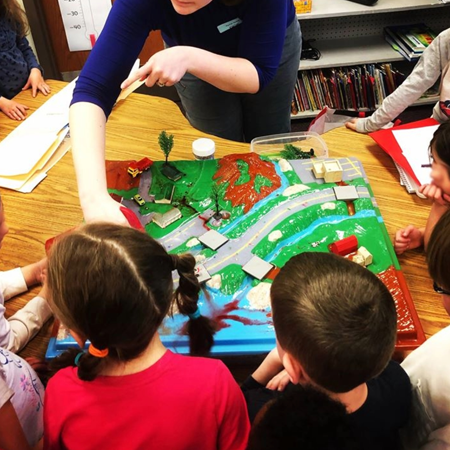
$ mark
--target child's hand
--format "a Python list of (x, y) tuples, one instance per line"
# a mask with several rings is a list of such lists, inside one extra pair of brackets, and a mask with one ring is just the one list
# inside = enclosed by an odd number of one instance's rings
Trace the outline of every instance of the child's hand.
[(123, 205), (112, 199), (108, 194), (105, 198), (99, 195), (97, 199), (83, 205), (82, 206), (84, 217), (86, 222), (106, 221), (117, 224), (130, 227), (130, 224), (121, 209)]
[(420, 186), (419, 192), (426, 196), (426, 197), (443, 206), (450, 206), (450, 196), (442, 191), (442, 189), (434, 184), (435, 183), (431, 183)]
[(356, 126), (358, 125), (356, 125), (359, 119), (358, 118), (354, 118), (344, 124), (349, 129), (354, 130), (352, 131), (357, 131)]
[(48, 301), (49, 293), (47, 285), (47, 283), (43, 283), (42, 287), (37, 295), (38, 296)]
[(286, 370), (284, 369), (270, 380), (265, 387), (271, 390), (283, 391), (289, 383), (290, 382), (290, 378)]
[(27, 115), (26, 109), (27, 110), (30, 108), (25, 105), (21, 104), (13, 100), (10, 100), (4, 97), (0, 97), (0, 108), (10, 119), (15, 120), (24, 120)]
[(47, 271), (48, 258), (44, 258), (34, 264), (35, 276), (37, 283), (40, 283), (44, 285)]
[(48, 370), (48, 364), (45, 360), (35, 357), (28, 357), (24, 359), (26, 360), (26, 361), (35, 371), (39, 372), (40, 371), (44, 371)]
[(280, 373), (284, 368), (279, 356), (277, 349), (275, 348), (268, 354), (258, 368), (253, 372), (252, 376), (256, 381), (262, 385), (265, 385), (273, 379), (276, 375)]
[(50, 88), (45, 82), (42, 76), (41, 71), (37, 68), (32, 68), (28, 80), (24, 87), (22, 89), (23, 91), (29, 89), (31, 86), (32, 90), (32, 94), (33, 98), (36, 97), (38, 90), (42, 92), (46, 97), (50, 92)]
[(422, 230), (417, 228), (412, 225), (408, 225), (405, 229), (401, 229), (397, 231), (394, 240), (394, 249), (397, 255), (401, 255), (404, 251), (416, 248), (422, 245), (424, 236)]
[(47, 267), (47, 258), (43, 258), (43, 259), (35, 263), (25, 266), (21, 268), (27, 287), (30, 287), (37, 284), (44, 284)]

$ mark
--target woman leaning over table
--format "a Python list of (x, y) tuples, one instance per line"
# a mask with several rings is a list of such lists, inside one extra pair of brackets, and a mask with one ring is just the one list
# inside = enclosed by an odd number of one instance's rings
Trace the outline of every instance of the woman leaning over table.
[[(86, 220), (105, 219), (120, 223), (126, 223), (117, 204), (107, 194), (104, 164), (105, 146), (105, 124), (120, 90), (140, 78), (146, 78), (146, 85), (170, 86), (175, 85), (190, 123), (201, 131), (232, 140), (248, 142), (256, 136), (290, 132), (290, 107), (299, 64), (301, 48), (301, 35), (292, 0), (116, 0), (103, 30), (77, 82), (70, 112), (70, 123), (74, 159), (77, 175), (80, 199)], [(127, 78), (128, 74), (151, 30), (161, 30), (167, 48), (153, 55), (146, 64)]]

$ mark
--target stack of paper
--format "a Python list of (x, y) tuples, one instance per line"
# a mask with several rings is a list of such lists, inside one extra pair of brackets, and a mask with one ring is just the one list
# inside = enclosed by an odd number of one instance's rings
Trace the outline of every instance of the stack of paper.
[(436, 120), (430, 118), (388, 129), (385, 129), (369, 134), (379, 145), (384, 150), (391, 156), (395, 163), (400, 175), (400, 183), (406, 188), (409, 193), (416, 193), (417, 195), (422, 196), (418, 191), (420, 186), (431, 182), (430, 174), (431, 170), (430, 167), (422, 167), (430, 164), (429, 155), (429, 145), (434, 133), (439, 125)]
[(420, 128), (401, 130), (393, 130), (394, 136), (417, 179), (421, 185), (430, 183), (430, 167), (422, 167), (430, 165), (429, 150), (429, 145), (434, 133), (438, 127), (437, 125)]
[(65, 139), (68, 133), (69, 107), (75, 83), (74, 81), (49, 99), (36, 111), (23, 122), (0, 143), (0, 186), (22, 192), (31, 192), (39, 182), (45, 178), (47, 171), (70, 149), (70, 143)]

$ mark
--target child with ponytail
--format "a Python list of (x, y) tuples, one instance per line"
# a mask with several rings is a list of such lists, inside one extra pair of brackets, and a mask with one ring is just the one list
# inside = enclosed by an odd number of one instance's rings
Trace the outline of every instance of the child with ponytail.
[[(82, 348), (86, 340), (92, 342), (87, 352), (73, 351), (60, 357), (59, 364), (69, 366), (57, 372), (48, 382), (44, 412), (44, 448), (49, 450), (66, 449), (162, 449), (166, 450), (197, 449), (207, 450), (224, 449), (237, 450), (246, 448), (249, 426), (244, 399), (238, 386), (222, 362), (207, 358), (180, 356), (166, 349), (159, 338), (158, 329), (166, 315), (176, 308), (181, 313), (189, 316), (188, 331), (191, 337), (191, 354), (206, 354), (213, 343), (213, 328), (208, 318), (200, 315), (197, 304), (200, 288), (194, 273), (195, 259), (190, 255), (169, 255), (157, 241), (137, 230), (107, 223), (96, 223), (85, 226), (54, 243), (49, 259), (47, 281), (49, 300), (55, 313), (68, 328)], [(179, 273), (179, 284), (174, 294), (172, 276), (173, 269)]]

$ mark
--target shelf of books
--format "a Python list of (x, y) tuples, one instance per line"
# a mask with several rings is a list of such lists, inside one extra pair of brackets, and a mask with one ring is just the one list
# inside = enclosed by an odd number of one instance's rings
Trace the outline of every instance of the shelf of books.
[[(388, 95), (394, 91), (405, 79), (405, 75), (389, 63), (382, 64), (367, 64), (358, 66), (300, 71), (293, 98), (291, 111), (293, 119), (313, 117), (326, 106), (339, 110), (372, 111), (376, 109)], [(438, 98), (434, 90), (414, 104), (430, 104), (436, 102)]]
[(384, 28), (384, 35), (387, 42), (406, 59), (410, 61), (417, 61), (423, 53), (425, 49), (429, 46), (436, 36), (435, 32), (425, 24), (421, 23), (422, 24), (417, 24), (402, 26), (388, 26)]
[(402, 11), (410, 11), (416, 9), (427, 9), (440, 7), (448, 5), (445, 1), (439, 0), (380, 0), (373, 6), (366, 6), (346, 0), (313, 0), (312, 5), (312, 9), (310, 13), (297, 14), (297, 16), (301, 21), (314, 19), (349, 16), (352, 15), (373, 14), (386, 13)]
[[(313, 118), (317, 116), (322, 110), (311, 110), (301, 111), (294, 113), (297, 110), (293, 109), (293, 113), (291, 116), (291, 120), (297, 120)], [(418, 106), (431, 104), (435, 104), (439, 100), (439, 96), (426, 96), (419, 99), (410, 106)], [(367, 112), (371, 111), (367, 108), (362, 108), (358, 110), (360, 111)], [(353, 109), (349, 107), (349, 111), (353, 111)]]

